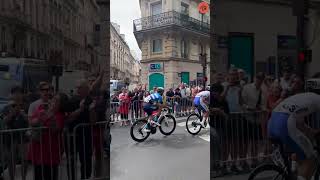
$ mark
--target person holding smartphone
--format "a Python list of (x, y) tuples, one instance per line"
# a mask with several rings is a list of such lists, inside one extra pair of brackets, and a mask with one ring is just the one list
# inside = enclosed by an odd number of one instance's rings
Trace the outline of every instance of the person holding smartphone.
[(35, 127), (36, 126), (40, 126), (34, 130), (38, 133), (38, 138), (34, 138), (29, 145), (28, 158), (32, 163), (34, 167), (34, 174), (35, 180), (58, 180), (58, 167), (61, 161), (62, 155), (64, 151), (63, 144), (63, 131), (65, 119), (65, 113), (69, 102), (68, 97), (66, 94), (61, 93), (54, 96), (50, 104), (46, 103), (41, 104), (35, 111), (31, 118), (30, 125)]

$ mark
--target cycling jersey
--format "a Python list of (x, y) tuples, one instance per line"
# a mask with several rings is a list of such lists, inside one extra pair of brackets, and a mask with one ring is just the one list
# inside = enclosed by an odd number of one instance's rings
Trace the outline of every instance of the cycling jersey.
[(297, 128), (297, 124), (301, 124), (305, 122), (305, 117), (318, 111), (320, 111), (320, 95), (313, 93), (302, 93), (290, 97), (281, 102), (273, 111), (270, 119), (268, 123), (268, 135), (272, 138), (278, 139), (283, 143), (289, 146), (292, 150), (296, 152), (299, 158), (299, 159), (303, 160), (307, 158), (311, 158), (314, 154), (313, 146), (309, 138), (308, 138)]
[(156, 93), (152, 94), (148, 96), (144, 99), (144, 103), (143, 107), (144, 111), (148, 114), (148, 116), (152, 115), (152, 111), (153, 112), (157, 110), (158, 110), (158, 106), (155, 105), (157, 102), (162, 104), (163, 103), (163, 99), (161, 95), (159, 93)]
[(159, 93), (156, 93), (152, 94), (146, 97), (144, 100), (145, 103), (149, 103), (152, 104), (157, 103), (157, 102), (162, 104), (163, 103), (163, 99), (161, 95)]
[(199, 93), (195, 96), (194, 103), (195, 106), (200, 108), (202, 111), (207, 112), (208, 112), (208, 109), (209, 111), (207, 104), (202, 100), (209, 98), (210, 96), (210, 91), (203, 91)]

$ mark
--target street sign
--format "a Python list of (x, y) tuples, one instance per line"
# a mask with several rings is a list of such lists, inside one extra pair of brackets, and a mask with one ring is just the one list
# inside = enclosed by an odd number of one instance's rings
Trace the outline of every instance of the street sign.
[(202, 14), (206, 14), (209, 10), (209, 6), (207, 2), (201, 2), (198, 7), (199, 12)]
[(150, 64), (149, 67), (149, 71), (152, 72), (162, 72), (163, 71), (163, 67), (161, 63), (153, 63), (155, 64)]

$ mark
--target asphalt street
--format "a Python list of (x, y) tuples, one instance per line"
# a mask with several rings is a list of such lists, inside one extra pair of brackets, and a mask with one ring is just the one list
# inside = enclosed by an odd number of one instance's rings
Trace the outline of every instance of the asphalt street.
[(239, 175), (231, 176), (219, 177), (213, 179), (215, 180), (247, 180), (249, 176), (249, 174), (244, 174), (246, 175)]
[(163, 136), (158, 130), (156, 134), (150, 136), (145, 142), (139, 143), (132, 140), (130, 136), (130, 127), (123, 127), (113, 126), (111, 131), (112, 135), (111, 154), (111, 180), (131, 180), (135, 179), (144, 180), (196, 180), (210, 180), (210, 137), (209, 139), (210, 128), (201, 131), (199, 135), (193, 136), (188, 133), (185, 128), (185, 119), (180, 119), (177, 123), (177, 127), (174, 133), (169, 136)]

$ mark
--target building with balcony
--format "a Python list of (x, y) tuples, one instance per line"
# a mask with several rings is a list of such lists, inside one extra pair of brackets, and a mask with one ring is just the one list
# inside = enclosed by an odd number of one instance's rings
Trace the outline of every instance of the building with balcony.
[[(209, 22), (210, 12), (203, 16), (203, 22), (201, 14), (198, 11), (198, 4), (202, 1), (196, 0), (140, 0), (141, 19), (134, 20), (133, 24), (135, 37), (142, 52), (141, 69), (141, 81), (151, 89), (155, 86), (167, 88), (172, 87), (176, 87), (182, 82), (191, 85), (202, 82), (202, 68), (199, 54), (206, 54), (207, 62), (209, 65), (210, 55), (210, 28)], [(209, 78), (210, 67), (207, 65), (207, 77)]]
[(131, 52), (130, 48), (126, 42), (125, 40), (125, 36), (122, 34), (120, 34), (120, 27), (119, 25), (115, 23), (111, 23), (110, 28), (110, 57), (111, 61), (110, 62), (110, 78), (112, 79), (121, 80), (127, 83), (128, 84), (138, 84), (139, 68), (140, 64), (139, 64), (138, 60), (135, 59)]
[(23, 57), (51, 61), (57, 64), (63, 65), (65, 70), (79, 70), (92, 71), (99, 67), (98, 59), (97, 44), (95, 40), (97, 28), (96, 28), (100, 21), (99, 12), (99, 7), (96, 3), (96, 0), (70, 0), (66, 1), (62, 0), (23, 0), (19, 1), (13, 0), (0, 0), (0, 51), (3, 56), (10, 57)]

